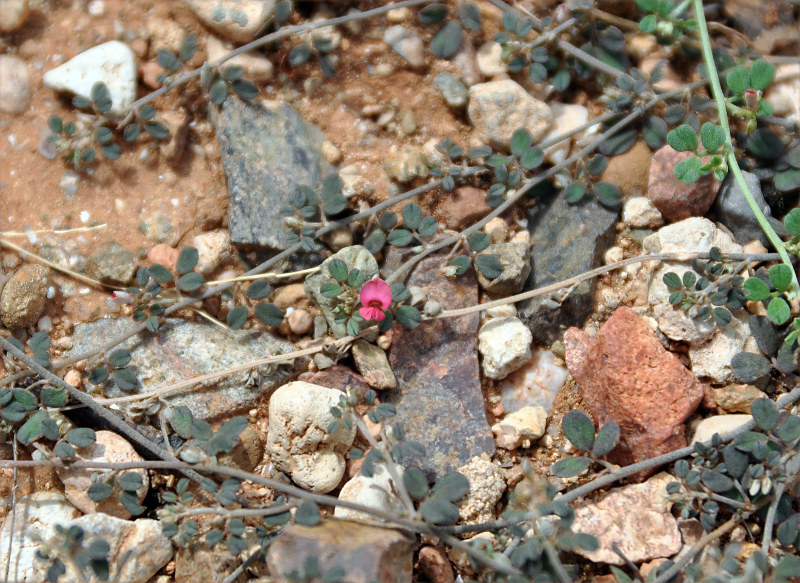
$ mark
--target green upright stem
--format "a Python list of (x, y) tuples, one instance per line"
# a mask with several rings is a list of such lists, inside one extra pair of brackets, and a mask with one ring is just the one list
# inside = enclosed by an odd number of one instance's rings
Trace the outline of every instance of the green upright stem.
[(725, 99), (714, 62), (710, 39), (703, 10), (702, 0), (693, 0), (695, 13), (700, 36), (704, 60), (711, 85), (713, 95), (718, 111), (719, 122), (725, 133), (725, 146), (727, 163), (758, 223), (772, 245), (780, 255), (783, 262), (791, 271), (793, 280), (789, 290), (789, 298), (795, 298), (800, 297), (800, 286), (789, 256), (783, 242), (768, 222), (766, 217), (758, 206), (746, 182), (734, 153), (729, 126)]

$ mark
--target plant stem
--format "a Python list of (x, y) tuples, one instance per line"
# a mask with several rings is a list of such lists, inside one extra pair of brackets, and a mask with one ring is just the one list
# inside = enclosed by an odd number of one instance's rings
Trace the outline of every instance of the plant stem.
[(781, 256), (782, 261), (790, 270), (792, 274), (792, 282), (789, 289), (789, 299), (799, 298), (800, 290), (796, 274), (783, 242), (769, 223), (766, 217), (757, 204), (747, 184), (736, 159), (730, 131), (725, 100), (714, 61), (710, 39), (704, 14), (702, 0), (693, 0), (695, 13), (702, 46), (703, 56), (712, 90), (712, 94), (717, 106), (719, 122), (725, 133), (725, 148), (727, 152), (726, 159), (738, 185), (741, 190), (759, 225), (771, 244)]

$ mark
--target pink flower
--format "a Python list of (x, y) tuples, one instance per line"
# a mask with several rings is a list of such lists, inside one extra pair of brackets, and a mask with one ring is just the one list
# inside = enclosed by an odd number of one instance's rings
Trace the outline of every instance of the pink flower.
[(760, 92), (752, 89), (747, 89), (744, 93), (744, 100), (746, 105), (749, 110), (754, 111), (758, 109), (761, 97)]
[(392, 299), (392, 295), (390, 287), (386, 282), (378, 278), (376, 278), (364, 284), (360, 292), (360, 301), (362, 306), (359, 310), (359, 315), (366, 320), (373, 320), (380, 323), (385, 317), (384, 311), (390, 306)]

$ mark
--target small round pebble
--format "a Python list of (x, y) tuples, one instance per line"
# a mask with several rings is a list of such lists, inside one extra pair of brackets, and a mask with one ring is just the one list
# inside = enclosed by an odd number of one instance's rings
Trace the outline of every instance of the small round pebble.
[(21, 28), (27, 19), (29, 14), (28, 0), (0, 0), (0, 32), (7, 33), (13, 32)]
[(0, 316), (4, 325), (10, 330), (22, 329), (36, 324), (44, 312), (49, 282), (49, 269), (41, 265), (26, 265), (21, 268), (8, 280), (0, 293)]
[(295, 309), (288, 315), (287, 319), (290, 330), (294, 334), (302, 335), (308, 333), (313, 325), (313, 318), (306, 310), (300, 309)]
[[(0, 112), (12, 114), (20, 114), (25, 112), (31, 104), (32, 91), (26, 66), (24, 62), (18, 58), (6, 55), (0, 55)], [(0, 22), (2, 22), (2, 16), (0, 16)]]

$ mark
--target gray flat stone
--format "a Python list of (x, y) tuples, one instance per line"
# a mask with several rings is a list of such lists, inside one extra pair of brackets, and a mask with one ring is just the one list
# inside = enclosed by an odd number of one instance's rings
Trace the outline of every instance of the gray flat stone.
[[(105, 395), (112, 398), (149, 391), (192, 377), (218, 371), (262, 358), (266, 355), (292, 351), (292, 345), (279, 340), (265, 332), (242, 330), (224, 330), (214, 325), (171, 319), (159, 329), (157, 339), (149, 333), (131, 338), (121, 346), (132, 353), (130, 367), (139, 378), (139, 387), (131, 392), (124, 392), (111, 380), (107, 381)], [(185, 391), (165, 398), (173, 406), (188, 406), (195, 418), (212, 419), (252, 406), (261, 395), (269, 393), (289, 380), (296, 366), (286, 365), (260, 367), (257, 381), (248, 384), (246, 372), (231, 374), (203, 388)], [(131, 319), (104, 319), (89, 323), (76, 325), (74, 333), (74, 347), (71, 354), (83, 353), (136, 325)]]
[[(535, 289), (581, 274), (600, 265), (603, 254), (613, 241), (617, 211), (610, 211), (592, 199), (577, 205), (568, 205), (560, 194), (543, 210), (540, 205), (528, 211), (529, 229), (531, 233), (531, 272), (524, 286), (524, 291)], [(519, 317), (528, 324), (535, 339), (546, 344), (550, 344), (561, 337), (565, 329), (571, 326), (581, 326), (593, 310), (593, 298), (597, 278), (579, 284), (560, 305), (547, 296), (535, 297), (517, 304)]]
[(280, 210), (291, 207), (290, 198), (301, 185), (317, 190), (325, 176), (335, 171), (334, 167), (327, 163), (319, 150), (326, 137), (320, 129), (308, 123), (290, 106), (283, 102), (248, 103), (230, 96), (212, 118), (217, 135), (229, 193), (229, 227), (232, 243), (278, 250), (287, 248), (294, 231), (284, 223)]
[[(380, 394), (382, 398), (395, 405), (398, 414), (390, 422), (401, 422), (406, 432), (406, 439), (421, 442), (426, 448), (426, 455), (400, 460), (404, 464), (417, 463), (423, 470), (438, 477), (465, 464), (478, 454), (495, 452), (494, 441), (486, 416), (481, 384), (477, 347), (478, 314), (424, 322), (414, 329), (403, 329), (394, 337), (389, 362), (397, 380), (397, 390)], [(441, 277), (438, 268), (444, 260), (442, 256), (433, 256), (420, 262), (406, 282), (406, 286), (417, 285), (425, 289), (429, 298), (438, 301), (446, 310), (475, 305), (478, 300), (478, 288), (473, 270), (455, 279)], [(391, 270), (399, 265), (400, 254), (393, 248), (387, 252), (386, 269)]]

